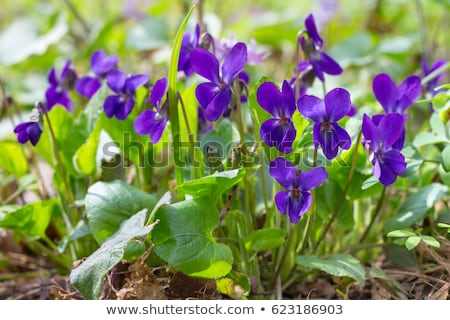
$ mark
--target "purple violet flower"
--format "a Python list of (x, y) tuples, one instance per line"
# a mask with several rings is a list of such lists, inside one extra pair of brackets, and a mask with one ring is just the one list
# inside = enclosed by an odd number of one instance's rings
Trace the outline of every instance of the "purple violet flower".
[(275, 203), (278, 210), (284, 215), (288, 215), (291, 223), (298, 223), (303, 214), (307, 212), (311, 204), (312, 197), (310, 191), (311, 190), (324, 183), (328, 178), (328, 174), (323, 167), (314, 168), (308, 171), (303, 172), (293, 164), (285, 159), (280, 157), (278, 157), (270, 163), (270, 175), (277, 180), (278, 183), (286, 189), (278, 192), (275, 196)]
[(40, 108), (40, 104), (39, 102), (32, 111), (30, 117), (30, 121), (21, 123), (16, 126), (13, 132), (18, 134), (17, 138), (19, 143), (24, 144), (28, 141), (34, 146), (36, 145), (40, 138), (43, 131), (43, 126), (42, 111)]
[(304, 23), (306, 31), (309, 37), (313, 43), (316, 50), (320, 50), (321, 49), (323, 45), (323, 41), (318, 32), (314, 18), (313, 14), (309, 14), (307, 18), (305, 19)]
[(303, 51), (305, 55), (306, 59), (311, 65), (316, 76), (323, 82), (324, 80), (324, 73), (332, 75), (336, 75), (340, 74), (344, 71), (337, 62), (332, 58), (321, 50), (323, 45), (323, 41), (318, 32), (316, 26), (313, 15), (311, 13), (305, 20), (305, 28), (309, 38), (306, 38), (303, 33), (299, 38), (300, 43)]
[(339, 88), (335, 88), (326, 94), (323, 101), (315, 96), (307, 95), (300, 97), (297, 103), (300, 113), (304, 116), (314, 121), (313, 136), (316, 150), (320, 144), (326, 158), (330, 160), (336, 157), (339, 147), (343, 149), (349, 149), (351, 145), (351, 139), (349, 134), (336, 122), (348, 114), (351, 109), (351, 105), (350, 94), (345, 89)]
[(396, 113), (403, 114), (408, 107), (414, 103), (421, 93), (421, 81), (419, 77), (414, 75), (408, 77), (397, 87), (395, 83), (388, 74), (377, 74), (373, 80), (373, 91), (377, 100), (382, 106), (387, 114), (392, 113)]
[(273, 82), (264, 82), (258, 87), (256, 95), (258, 102), (262, 108), (271, 114), (274, 117), (263, 122), (260, 129), (260, 136), (266, 145), (277, 148), (280, 152), (287, 153), (292, 152), (292, 145), (296, 135), (296, 131), (292, 120), (292, 116), (296, 109), (294, 91), (286, 80), (283, 82), (281, 92)]
[(395, 182), (398, 175), (404, 173), (406, 166), (405, 158), (398, 149), (392, 147), (401, 137), (402, 130), (398, 128), (403, 128), (405, 120), (402, 114), (394, 113), (381, 116), (377, 125), (371, 118), (364, 114), (362, 126), (363, 140), (362, 142), (365, 148), (369, 153), (369, 159), (373, 165), (373, 174), (383, 185), (388, 186)]
[(116, 55), (106, 56), (104, 50), (97, 50), (91, 55), (90, 64), (92, 70), (96, 76), (84, 76), (78, 79), (75, 84), (75, 88), (76, 92), (90, 99), (100, 88), (102, 79), (106, 77), (107, 73), (115, 69), (118, 61), (118, 57)]
[(210, 81), (202, 83), (196, 88), (196, 96), (200, 104), (205, 110), (205, 115), (208, 120), (215, 121), (221, 117), (227, 109), (232, 101), (233, 96), (232, 91), (233, 82), (245, 66), (247, 59), (247, 49), (245, 43), (237, 43), (226, 56), (223, 61), (221, 67), (221, 75), (219, 72), (219, 62), (213, 54), (201, 48), (196, 49), (191, 53), (190, 58), (193, 69), (196, 73)]
[(30, 141), (33, 146), (35, 146), (39, 140), (42, 133), (42, 130), (38, 122), (29, 121), (31, 122), (26, 122), (18, 124), (13, 131), (18, 134), (18, 142), (22, 144), (24, 144), (28, 141)]
[(190, 60), (190, 56), (193, 50), (200, 47), (200, 25), (196, 24), (195, 30), (193, 34), (186, 32), (183, 37), (181, 46), (179, 59), (178, 66), (178, 71), (184, 71), (186, 76), (191, 76), (193, 72), (192, 66)]
[(109, 87), (115, 94), (108, 96), (104, 103), (104, 113), (110, 118), (114, 116), (119, 120), (124, 120), (132, 110), (135, 104), (135, 100), (134, 96), (137, 88), (147, 83), (149, 79), (148, 75), (142, 74), (132, 75), (127, 78), (126, 74), (119, 70), (114, 70), (107, 74), (106, 80)]
[(151, 103), (155, 110), (145, 110), (137, 117), (134, 123), (134, 129), (138, 134), (143, 135), (149, 134), (151, 140), (153, 144), (158, 143), (166, 126), (168, 119), (168, 104), (167, 100), (162, 102), (168, 90), (168, 81), (165, 77), (156, 81), (151, 93), (150, 98)]
[[(446, 73), (446, 71), (443, 71), (426, 83), (425, 87), (426, 89), (425, 96), (428, 98), (433, 97), (441, 91), (445, 90), (443, 89), (439, 90), (435, 89), (438, 87), (439, 83)], [(425, 58), (424, 57), (421, 61), (421, 63), (422, 71), (425, 77), (443, 66), (448, 62), (444, 60), (438, 60), (433, 63), (429, 69)], [(434, 107), (432, 102), (430, 102), (429, 105), (432, 111), (434, 111)]]
[[(233, 34), (231, 34), (229, 38), (219, 40), (214, 38), (214, 45), (216, 57), (221, 60), (226, 56), (234, 45), (238, 43)], [(262, 64), (265, 56), (266, 56), (266, 52), (262, 51), (263, 52), (257, 52), (256, 40), (250, 39), (249, 43), (247, 46), (247, 64), (253, 66)]]
[(59, 76), (57, 75), (55, 67), (51, 69), (48, 74), (48, 81), (50, 85), (45, 94), (46, 98), (47, 109), (50, 110), (54, 106), (58, 104), (64, 106), (70, 112), (73, 108), (73, 103), (68, 92), (72, 89), (77, 77), (75, 70), (71, 68), (71, 61), (67, 59), (67, 61), (61, 72)]

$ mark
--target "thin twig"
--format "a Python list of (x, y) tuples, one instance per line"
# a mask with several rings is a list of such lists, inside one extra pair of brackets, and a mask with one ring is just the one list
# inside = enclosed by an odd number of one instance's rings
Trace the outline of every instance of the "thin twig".
[(410, 276), (420, 278), (426, 280), (431, 281), (442, 284), (448, 284), (448, 281), (444, 280), (434, 277), (423, 274), (410, 271), (398, 270), (386, 269), (388, 270), (383, 270), (388, 274), (397, 275)]

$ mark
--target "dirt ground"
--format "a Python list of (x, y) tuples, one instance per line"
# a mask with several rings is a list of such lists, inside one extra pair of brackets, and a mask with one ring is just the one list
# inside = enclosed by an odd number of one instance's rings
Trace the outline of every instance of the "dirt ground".
[[(386, 262), (380, 261), (384, 276), (368, 273), (368, 278), (363, 286), (357, 283), (348, 284), (341, 279), (324, 274), (320, 274), (312, 281), (305, 281), (294, 283), (284, 290), (282, 299), (352, 299), (356, 300), (385, 299), (393, 300), (402, 299), (450, 299), (450, 283), (448, 275), (444, 267), (439, 266), (422, 273), (412, 270), (402, 270), (391, 266)], [(231, 299), (216, 290), (215, 282), (211, 280), (192, 278), (176, 272), (169, 272), (166, 267), (151, 268), (143, 261), (139, 260), (132, 264), (122, 264), (115, 267), (105, 280), (101, 299), (128, 300), (203, 299)], [(84, 299), (69, 282), (67, 276), (57, 275), (51, 265), (43, 259), (26, 253), (0, 252), (0, 261), (7, 259), (11, 263), (7, 266), (0, 268), (0, 299), (30, 299), (35, 300), (64, 299)], [(255, 298), (264, 299), (270, 299), (269, 295), (256, 295)]]

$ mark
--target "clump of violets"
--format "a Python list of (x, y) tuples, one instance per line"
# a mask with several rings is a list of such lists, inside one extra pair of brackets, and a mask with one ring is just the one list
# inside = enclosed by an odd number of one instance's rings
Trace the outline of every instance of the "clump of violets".
[(279, 191), (275, 196), (275, 204), (278, 210), (284, 215), (288, 215), (290, 222), (295, 224), (299, 222), (302, 216), (307, 212), (311, 205), (312, 197), (310, 191), (322, 184), (327, 180), (328, 174), (323, 167), (319, 167), (306, 171), (302, 171), (289, 161), (281, 157), (278, 157), (270, 163), (270, 174), (285, 190)]
[(313, 138), (316, 150), (320, 144), (325, 157), (330, 160), (334, 159), (337, 155), (339, 148), (348, 150), (351, 146), (351, 138), (347, 132), (337, 122), (348, 114), (352, 106), (349, 93), (345, 89), (339, 88), (335, 88), (326, 94), (324, 100), (311, 95), (305, 95), (299, 98), (297, 103), (299, 112), (305, 117), (314, 121), (313, 132)]
[(88, 75), (78, 78), (75, 84), (75, 89), (77, 93), (86, 97), (89, 99), (100, 89), (103, 80), (109, 72), (115, 69), (117, 65), (118, 61), (118, 57), (114, 55), (107, 56), (103, 50), (96, 50), (91, 56), (90, 61), (90, 65), (91, 69), (95, 76), (90, 76)]
[(40, 138), (43, 131), (43, 116), (42, 118), (43, 107), (41, 103), (37, 103), (30, 116), (30, 121), (24, 122), (17, 125), (14, 129), (14, 131), (17, 135), (17, 139), (19, 143), (24, 144), (29, 141), (35, 147)]
[(292, 145), (296, 135), (296, 131), (292, 119), (292, 117), (296, 109), (294, 91), (287, 81), (283, 81), (281, 92), (273, 82), (263, 82), (258, 88), (256, 94), (257, 100), (261, 107), (272, 115), (274, 117), (263, 122), (260, 129), (260, 136), (266, 145), (277, 148), (280, 152), (287, 153), (292, 152)]
[(247, 59), (247, 46), (243, 43), (239, 42), (233, 47), (225, 57), (221, 65), (216, 57), (211, 53), (204, 49), (200, 48), (193, 50), (190, 56), (190, 61), (194, 72), (210, 81), (202, 83), (196, 88), (196, 97), (200, 104), (205, 110), (205, 117), (210, 121), (216, 121), (226, 112), (233, 100), (233, 84), (235, 80), (245, 67)]
[(299, 42), (306, 60), (311, 66), (318, 79), (323, 82), (325, 81), (324, 74), (337, 75), (341, 74), (343, 70), (340, 66), (334, 59), (324, 52), (322, 51), (323, 41), (317, 30), (313, 15), (311, 13), (305, 20), (305, 30), (299, 37)]
[(366, 150), (369, 154), (369, 159), (373, 165), (373, 174), (383, 185), (388, 186), (395, 182), (398, 175), (402, 174), (406, 169), (406, 164), (405, 159), (398, 148), (394, 147), (402, 137), (402, 133), (405, 121), (405, 117), (397, 113), (391, 113), (380, 117), (375, 121), (364, 114), (362, 126), (363, 144)]
[(108, 118), (116, 117), (119, 120), (124, 120), (131, 112), (135, 104), (135, 91), (140, 87), (147, 83), (149, 79), (148, 75), (142, 74), (138, 74), (127, 77), (125, 73), (119, 70), (113, 70), (107, 74), (106, 80), (108, 87), (115, 93), (107, 97), (104, 103), (104, 111)]
[(46, 91), (45, 95), (46, 99), (47, 109), (50, 110), (56, 105), (62, 105), (70, 112), (73, 108), (73, 102), (70, 96), (70, 91), (72, 89), (77, 78), (77, 75), (75, 71), (71, 66), (71, 61), (67, 60), (60, 74), (58, 75), (55, 68), (50, 69), (48, 76), (48, 80), (50, 87)]
[(149, 135), (152, 142), (154, 144), (158, 143), (165, 129), (168, 119), (168, 104), (167, 100), (163, 101), (163, 99), (166, 95), (168, 88), (168, 81), (165, 77), (156, 81), (156, 82), (151, 92), (150, 99), (151, 103), (155, 110), (145, 110), (137, 117), (134, 123), (134, 130), (141, 135)]

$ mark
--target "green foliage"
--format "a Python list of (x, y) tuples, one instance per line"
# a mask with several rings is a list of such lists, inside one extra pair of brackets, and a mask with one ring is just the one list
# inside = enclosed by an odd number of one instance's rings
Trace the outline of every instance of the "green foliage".
[(256, 231), (250, 234), (247, 238), (245, 242), (245, 246), (247, 250), (254, 253), (267, 250), (276, 248), (282, 245), (285, 241), (287, 233), (285, 229), (277, 228), (265, 228)]
[(156, 216), (160, 221), (152, 234), (152, 239), (156, 245), (154, 249), (157, 255), (170, 264), (184, 273), (201, 277), (218, 278), (227, 274), (231, 269), (233, 258), (230, 250), (226, 245), (217, 243), (211, 232), (218, 226), (218, 213), (212, 201), (208, 198), (200, 198), (198, 199), (186, 200), (170, 205), (164, 207), (159, 210)]
[(344, 276), (352, 278), (364, 285), (366, 275), (365, 271), (363, 267), (359, 261), (355, 258), (349, 255), (343, 254), (338, 254), (329, 258), (323, 259), (316, 256), (298, 256), (296, 259), (297, 264), (308, 268), (319, 269), (325, 272), (335, 276)]
[(131, 186), (120, 180), (117, 180), (109, 183), (101, 182), (94, 183), (89, 189), (85, 199), (86, 213), (90, 229), (94, 237), (100, 245), (103, 242), (117, 231), (123, 221), (129, 218), (136, 212), (146, 209), (152, 209), (155, 205), (157, 201), (154, 196), (143, 192)]
[(235, 185), (241, 181), (245, 174), (243, 170), (237, 169), (233, 169), (235, 170), (230, 170), (218, 172), (214, 173), (214, 174), (190, 181), (177, 186), (176, 190), (184, 194), (188, 194), (196, 198), (207, 197), (215, 201), (225, 192)]
[(86, 299), (98, 299), (101, 293), (102, 284), (105, 276), (116, 264), (120, 262), (124, 255), (126, 247), (131, 240), (138, 238), (143, 238), (153, 229), (157, 222), (149, 225), (146, 224), (147, 209), (143, 209), (135, 214), (130, 214), (128, 219), (124, 220), (118, 231), (106, 240), (99, 249), (90, 256), (79, 266), (72, 270), (70, 277), (71, 282), (83, 295)]
[(0, 154), (0, 167), (19, 178), (23, 176), (27, 173), (29, 169), (28, 162), (26, 158), (24, 153), (21, 148), (18, 144), (12, 141), (0, 141), (0, 150), (3, 150)]
[(216, 280), (217, 291), (237, 300), (241, 299), (245, 299), (245, 297), (249, 295), (251, 288), (251, 284), (249, 279), (244, 274), (231, 271), (225, 278), (223, 278)]
[[(226, 2), (204, 1), (201, 12), (187, 2), (164, 0), (136, 4), (131, 13), (114, 1), (110, 5), (84, 0), (53, 2), (4, 0), (0, 24), (0, 227), (13, 230), (15, 239), (34, 252), (68, 271), (72, 262), (86, 256), (86, 260), (71, 272), (70, 280), (87, 299), (98, 299), (107, 274), (121, 261), (131, 262), (142, 257), (151, 246), (151, 266), (164, 265), (193, 277), (216, 279), (217, 291), (233, 299), (248, 299), (256, 292), (273, 292), (281, 279), (281, 289), (297, 280), (317, 275), (318, 271), (364, 283), (368, 276), (382, 281), (401, 299), (413, 298), (411, 294), (381, 269), (373, 266), (382, 249), (391, 264), (406, 268), (427, 267), (430, 260), (414, 251), (419, 245), (441, 255), (439, 248), (450, 231), (448, 206), (450, 170), (449, 84), (440, 82), (433, 93), (426, 88), (433, 76), (421, 74), (419, 60), (425, 56), (430, 63), (445, 56), (446, 35), (437, 24), (445, 17), (448, 1), (433, 0), (368, 3), (343, 0), (339, 8), (326, 7), (333, 15), (329, 21), (321, 21), (319, 29), (324, 42), (322, 50), (334, 57), (346, 71), (340, 76), (325, 75), (325, 84), (315, 79), (306, 93), (321, 98), (332, 88), (341, 87), (348, 89), (357, 114), (339, 121), (352, 137), (352, 147), (330, 162), (318, 151), (317, 165), (326, 167), (329, 179), (312, 193), (313, 204), (294, 231), (289, 231), (289, 219), (278, 212), (274, 199), (276, 193), (287, 188), (278, 185), (270, 175), (267, 164), (280, 155), (306, 171), (313, 165), (314, 149), (311, 123), (296, 110), (292, 120), (297, 131), (292, 154), (283, 154), (260, 141), (261, 123), (273, 117), (258, 104), (256, 93), (261, 83), (270, 81), (278, 85), (294, 76), (297, 65), (305, 56), (297, 46), (304, 19), (310, 10), (323, 10), (313, 2), (244, 2), (237, 0)], [(207, 29), (217, 41), (211, 51), (221, 52), (220, 42), (233, 33), (236, 41), (256, 40), (256, 47), (249, 50), (249, 55), (265, 51), (264, 64), (245, 66), (251, 80), (241, 93), (248, 95), (240, 110), (242, 117), (233, 108), (230, 115), (215, 123), (209, 132), (199, 132), (197, 85), (204, 80), (199, 76), (187, 77), (178, 72), (178, 59), (185, 30), (194, 30), (195, 18), (202, 17)], [(89, 57), (98, 49), (119, 56), (118, 68), (129, 74), (143, 73), (151, 75), (149, 83), (137, 90), (135, 107), (124, 122), (103, 114), (104, 100), (111, 92), (103, 78), (101, 89), (89, 100), (70, 90), (75, 107), (70, 113), (63, 106), (54, 106), (48, 114), (54, 135), (45, 116), (42, 136), (36, 147), (22, 146), (13, 140), (13, 123), (23, 122), (36, 101), (44, 102), (49, 68), (56, 67), (58, 76), (64, 61), (70, 59), (79, 77), (89, 73)], [(361, 142), (356, 143), (363, 116), (383, 112), (372, 91), (372, 77), (381, 72), (389, 73), (397, 84), (413, 73), (422, 77), (423, 95), (407, 110), (406, 141), (402, 151), (408, 164), (406, 170), (397, 181), (386, 189), (373, 175), (372, 162)], [(134, 131), (134, 121), (141, 112), (152, 107), (147, 102), (156, 80), (168, 76), (168, 124), (159, 143), (155, 145)], [(257, 146), (254, 156), (261, 158), (260, 163), (248, 162), (242, 142)], [(201, 41), (204, 48), (211, 39), (203, 35)], [(10, 264), (0, 256), (0, 269)], [(105, 135), (115, 142), (102, 145)], [(218, 147), (210, 154), (205, 146)], [(367, 276), (363, 265), (372, 266)], [(416, 12), (424, 16), (414, 20)], [(448, 63), (441, 72), (449, 71)]]
[(28, 204), (20, 208), (13, 211), (13, 207), (8, 207), (0, 211), (0, 228), (6, 228), (22, 232), (22, 233), (37, 236), (41, 238), (46, 238), (46, 231), (52, 217), (60, 214), (60, 208), (56, 199), (49, 200), (43, 201)]
[(387, 232), (408, 227), (422, 219), (430, 208), (434, 206), (435, 202), (439, 200), (446, 195), (448, 188), (447, 186), (440, 184), (434, 183), (425, 187), (412, 194), (402, 203), (394, 217), (387, 219), (384, 228), (386, 232)]

